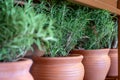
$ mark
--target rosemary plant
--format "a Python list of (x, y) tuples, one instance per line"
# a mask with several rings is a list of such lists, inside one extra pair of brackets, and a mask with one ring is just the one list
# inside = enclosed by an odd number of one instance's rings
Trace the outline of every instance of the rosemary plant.
[(76, 9), (75, 9), (71, 7), (70, 6), (67, 2), (60, 2), (62, 3), (52, 4), (50, 11), (50, 14), (49, 14), (52, 18), (53, 19), (56, 21), (54, 25), (55, 27), (54, 34), (55, 32), (55, 37), (57, 38), (57, 42), (53, 42), (49, 43), (48, 53), (51, 53), (44, 56), (48, 56), (55, 57), (63, 56), (67, 56), (69, 53), (71, 49), (73, 49), (79, 39), (82, 38), (83, 34), (83, 30), (86, 26), (89, 20), (90, 15), (91, 14), (87, 13), (87, 9), (86, 7), (82, 7), (80, 6)]
[(88, 37), (86, 42), (84, 43), (83, 48), (88, 49), (97, 49), (104, 48), (108, 48), (108, 44), (109, 44), (108, 42), (110, 41), (112, 34), (113, 36), (114, 25), (114, 21), (112, 20), (113, 18), (111, 15), (111, 13), (107, 11), (98, 9), (95, 9), (91, 10), (91, 21), (90, 21), (88, 26), (87, 27), (85, 31), (85, 35)]
[(110, 35), (108, 34), (107, 36), (109, 36), (109, 39), (108, 42), (106, 38), (108, 37), (105, 37), (105, 38), (107, 45), (108, 48), (118, 48), (118, 20), (116, 16), (114, 17), (113, 18), (114, 22), (113, 31), (112, 29), (112, 34)]
[(46, 16), (47, 15), (43, 13), (39, 13), (39, 14), (35, 11), (33, 6), (30, 5), (32, 4), (31, 0), (28, 0), (28, 1), (25, 5), (21, 7), (17, 5), (14, 5), (14, 0), (1, 0), (0, 3), (0, 37), (0, 61), (4, 62), (13, 61), (19, 60), (19, 58), (23, 57), (28, 49), (31, 49), (31, 45), (34, 43), (41, 49), (45, 48), (47, 44), (50, 40), (54, 40), (53, 35), (53, 21), (50, 17)]

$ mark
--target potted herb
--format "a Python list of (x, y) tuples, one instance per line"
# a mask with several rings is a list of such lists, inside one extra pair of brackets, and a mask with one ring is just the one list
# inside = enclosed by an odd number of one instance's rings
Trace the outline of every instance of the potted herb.
[(86, 37), (80, 40), (77, 46), (81, 48), (81, 47), (86, 50), (84, 50), (76, 49), (78, 50), (74, 50), (70, 53), (75, 53), (82, 54), (84, 57), (83, 62), (85, 69), (85, 75), (84, 79), (87, 80), (104, 80), (107, 74), (110, 67), (110, 59), (108, 55), (109, 49), (108, 49), (106, 41), (108, 41), (110, 39), (108, 35), (112, 35), (112, 33), (111, 33), (113, 29), (114, 25), (114, 21), (112, 19), (111, 13), (108, 12), (108, 11), (96, 9), (92, 9), (90, 12), (91, 14), (91, 18), (89, 23), (86, 28), (84, 32), (84, 34)]
[[(14, 5), (14, 0), (1, 0), (0, 3), (0, 16), (1, 14), (0, 23), (0, 63), (0, 80), (33, 80), (33, 78), (29, 72), (29, 70), (32, 64), (33, 63), (31, 59), (23, 58), (26, 52), (26, 51), (30, 49), (32, 44), (34, 43), (40, 47), (46, 43), (50, 40), (53, 40), (53, 35), (51, 35), (52, 31), (51, 25), (50, 27), (48, 24), (49, 31), (44, 29), (45, 25), (49, 23), (51, 19), (50, 19), (44, 14), (43, 13), (39, 14), (34, 10), (33, 6), (31, 6), (31, 2), (30, 0), (23, 6)], [(39, 43), (38, 41), (39, 38)]]
[(49, 44), (47, 48), (46, 54), (44, 56), (40, 57), (34, 56), (33, 59), (34, 63), (31, 69), (31, 72), (35, 79), (36, 80), (40, 80), (38, 79), (45, 80), (83, 80), (84, 74), (84, 68), (82, 63), (81, 62), (84, 56), (76, 54), (72, 54), (70, 55), (69, 53), (74, 47), (77, 43), (77, 40), (81, 38), (82, 36), (82, 28), (83, 30), (85, 26), (86, 28), (87, 20), (85, 17), (87, 16), (87, 15), (84, 9), (81, 8), (85, 8), (81, 6), (80, 5), (78, 9), (75, 9), (70, 6), (68, 2), (63, 1), (59, 1), (59, 3), (53, 3), (53, 4), (49, 6), (49, 12), (44, 12), (47, 14), (53, 19), (55, 20), (54, 27), (55, 25), (55, 31), (54, 29), (55, 36), (57, 39), (57, 41), (55, 42), (49, 42)]
[(115, 16), (114, 20), (115, 18), (114, 22), (115, 20), (115, 27), (114, 25), (111, 37), (110, 35), (107, 35), (111, 38), (110, 39), (107, 44), (108, 44), (108, 46), (110, 49), (109, 55), (111, 59), (111, 65), (107, 76), (112, 77), (117, 77), (118, 75), (118, 26), (117, 19)]

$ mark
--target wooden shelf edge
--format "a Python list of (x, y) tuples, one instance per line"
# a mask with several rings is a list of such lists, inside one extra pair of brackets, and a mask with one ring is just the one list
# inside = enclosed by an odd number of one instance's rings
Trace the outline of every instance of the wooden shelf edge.
[[(118, 65), (119, 63), (118, 67), (120, 67), (120, 40), (119, 42), (120, 38), (120, 14), (118, 17), (118, 55), (119, 53), (118, 58)], [(117, 6), (120, 10), (120, 0), (118, 0), (118, 4)], [(120, 69), (118, 69), (118, 74), (120, 74)], [(118, 80), (120, 80), (120, 76), (118, 76)]]
[(75, 3), (79, 4), (77, 3), (85, 5), (96, 8), (108, 10), (113, 13), (118, 14), (116, 15), (120, 15), (120, 9), (117, 8), (108, 4), (103, 2), (99, 0), (67, 0), (74, 3)]

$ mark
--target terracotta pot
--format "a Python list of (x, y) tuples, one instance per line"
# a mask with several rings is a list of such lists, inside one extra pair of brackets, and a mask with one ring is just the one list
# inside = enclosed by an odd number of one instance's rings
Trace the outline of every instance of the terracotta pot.
[(72, 55), (68, 57), (56, 57), (50, 58), (52, 57), (33, 57), (34, 64), (33, 65), (31, 69), (31, 72), (35, 80), (83, 80), (84, 74), (84, 67), (82, 63), (81, 62), (83, 58), (83, 56), (81, 55), (77, 55), (79, 54), (75, 55), (75, 54), (73, 55)]
[(111, 59), (111, 64), (110, 69), (108, 73), (108, 76), (118, 76), (118, 49), (110, 49), (109, 55)]
[(85, 69), (85, 73), (84, 80), (105, 80), (105, 78), (107, 74), (110, 67), (110, 59), (108, 55), (109, 49), (100, 49), (96, 50), (74, 50), (70, 52), (74, 54), (82, 54), (84, 56), (83, 63)]
[(29, 71), (32, 64), (33, 63), (31, 59), (27, 59), (25, 58), (17, 62), (7, 62), (5, 63), (1, 62), (0, 65), (0, 80), (33, 80), (33, 78)]

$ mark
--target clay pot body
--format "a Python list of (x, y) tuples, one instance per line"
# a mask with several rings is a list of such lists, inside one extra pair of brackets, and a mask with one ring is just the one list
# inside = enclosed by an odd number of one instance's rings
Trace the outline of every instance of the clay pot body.
[(107, 74), (110, 67), (110, 59), (108, 55), (109, 49), (100, 49), (96, 50), (74, 50), (70, 52), (74, 54), (82, 54), (84, 57), (83, 62), (82, 60), (85, 69), (85, 73), (84, 80), (105, 80), (105, 78)]
[(33, 65), (31, 69), (31, 72), (35, 80), (83, 80), (84, 74), (84, 67), (82, 63), (81, 62), (83, 58), (83, 56), (81, 55), (78, 56), (78, 53), (77, 56), (61, 57), (52, 57), (54, 58), (50, 57), (33, 57), (34, 64)]
[(0, 80), (33, 80), (33, 78), (29, 71), (32, 64), (33, 63), (31, 59), (27, 59), (25, 58), (20, 61), (16, 62), (12, 62), (0, 63)]
[(109, 76), (113, 77), (111, 76), (115, 77), (118, 76), (118, 49), (111, 49), (110, 48), (109, 55), (111, 59), (111, 65), (108, 73), (108, 77)]

